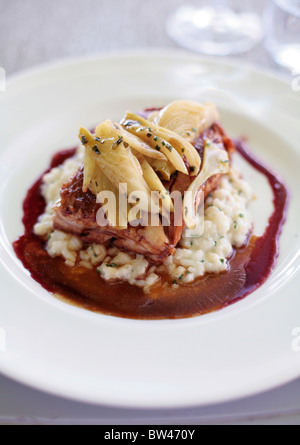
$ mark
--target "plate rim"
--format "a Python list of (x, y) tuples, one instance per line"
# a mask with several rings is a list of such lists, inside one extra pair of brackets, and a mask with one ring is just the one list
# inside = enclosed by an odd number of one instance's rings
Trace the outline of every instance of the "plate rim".
[[(260, 68), (249, 63), (240, 64), (235, 59), (222, 59), (215, 57), (200, 56), (185, 50), (181, 51), (167, 49), (168, 54), (165, 53), (165, 49), (158, 50), (153, 48), (150, 53), (148, 48), (146, 54), (141, 50), (134, 50), (110, 51), (92, 55), (59, 59), (53, 62), (39, 65), (35, 67), (23, 70), (15, 74), (8, 76), (7, 84), (11, 85), (15, 82), (37, 75), (44, 74), (51, 70), (88, 61), (94, 61), (106, 59), (111, 59), (132, 57), (139, 58), (137, 57), (151, 58), (157, 56), (162, 57), (173, 58), (182, 56), (195, 59), (202, 63), (208, 60), (208, 62), (217, 62), (222, 65), (233, 66), (242, 66), (248, 70), (264, 76), (271, 77), (275, 80), (283, 82), (288, 86), (288, 80), (277, 75), (272, 70), (270, 75), (269, 69)], [(3, 371), (2, 360), (0, 360), (1, 367), (0, 372), (12, 379), (25, 384), (31, 387), (59, 397), (67, 397), (59, 393), (54, 390), (45, 389), (42, 385), (38, 386), (24, 380), (16, 375), (14, 376)], [(258, 388), (253, 393), (253, 389), (247, 393), (247, 391), (242, 395), (238, 395), (234, 396), (230, 399), (214, 400), (210, 403), (205, 401), (205, 405), (210, 405), (227, 402), (261, 393), (263, 390)], [(143, 408), (180, 408), (196, 406), (204, 406), (195, 402), (196, 403), (181, 404), (175, 405), (173, 402), (171, 406), (169, 404), (156, 406), (146, 404)], [(99, 400), (91, 403), (102, 403), (113, 406), (133, 407), (140, 408), (142, 405), (130, 404), (114, 403), (110, 404), (108, 399), (101, 402)], [(85, 397), (78, 398), (78, 396), (73, 397), (69, 394), (67, 398), (88, 403), (92, 402), (89, 397), (88, 401)], [(284, 379), (284, 384), (299, 378), (300, 372), (298, 369), (296, 377), (292, 371), (289, 380)], [(266, 390), (273, 389), (282, 383), (273, 384)]]
[(280, 81), (288, 85), (289, 83), (289, 75), (281, 71), (277, 73), (273, 68), (259, 66), (254, 62), (247, 60), (241, 61), (233, 57), (223, 57), (202, 55), (185, 49), (162, 47), (156, 48), (141, 47), (137, 48), (104, 50), (79, 56), (70, 56), (54, 58), (49, 61), (43, 62), (30, 67), (24, 68), (7, 75), (6, 82), (9, 84), (52, 70), (74, 64), (105, 59), (126, 58), (130, 57), (137, 58), (164, 57), (169, 58), (184, 57), (204, 62), (211, 62), (234, 67), (242, 67), (249, 71), (272, 78), (274, 80)]

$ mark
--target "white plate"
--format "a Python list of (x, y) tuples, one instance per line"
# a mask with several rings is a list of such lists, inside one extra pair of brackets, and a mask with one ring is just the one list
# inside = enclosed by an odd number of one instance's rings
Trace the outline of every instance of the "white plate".
[[(289, 84), (270, 75), (231, 63), (198, 57), (181, 52), (168, 54), (161, 52), (146, 56), (132, 54), (76, 60), (18, 76), (8, 82), (7, 91), (0, 96), (0, 123), (1, 145), (0, 172), (0, 255), (1, 259), (0, 274), (1, 287), (0, 304), (0, 371), (11, 378), (50, 393), (82, 401), (130, 407), (159, 408), (211, 404), (235, 399), (273, 388), (300, 376), (300, 355), (298, 338), (300, 325), (299, 228), (298, 214), (299, 210), (300, 132), (299, 119), (300, 99)], [(255, 152), (286, 179), (292, 193), (288, 219), (282, 235), (278, 265), (266, 284), (244, 300), (219, 312), (191, 319), (171, 321), (135, 321), (91, 313), (57, 300), (33, 281), (14, 254), (11, 244), (23, 231), (21, 222), (23, 197), (30, 185), (48, 165), (51, 154), (77, 143), (77, 132), (80, 125), (93, 125), (105, 118), (120, 118), (126, 109), (136, 110), (151, 105), (162, 105), (176, 98), (215, 101), (220, 108), (225, 127), (231, 135), (247, 135)], [(262, 231), (272, 209), (270, 187), (259, 175), (247, 168), (246, 174), (259, 198), (253, 209), (258, 232)]]

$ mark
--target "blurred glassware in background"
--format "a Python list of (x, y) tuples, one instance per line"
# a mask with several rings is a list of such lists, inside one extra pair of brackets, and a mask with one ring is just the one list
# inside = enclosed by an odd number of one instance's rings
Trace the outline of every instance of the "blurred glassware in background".
[(229, 7), (227, 0), (206, 0), (204, 6), (195, 7), (188, 5), (184, 5), (178, 8), (167, 20), (167, 31), (170, 37), (182, 46), (194, 51), (210, 55), (219, 55), (223, 56), (245, 52), (251, 49), (262, 40), (263, 34), (262, 21), (258, 15), (249, 12), (237, 13)]
[(265, 45), (275, 61), (280, 65), (292, 70), (297, 71), (300, 75), (300, 0), (269, 0), (265, 13), (264, 21), (265, 25), (266, 37)]

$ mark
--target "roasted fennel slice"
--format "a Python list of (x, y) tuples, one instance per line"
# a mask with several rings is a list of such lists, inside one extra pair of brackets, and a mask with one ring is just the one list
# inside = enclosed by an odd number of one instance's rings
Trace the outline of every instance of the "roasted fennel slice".
[(84, 174), (83, 187), (83, 191), (85, 194), (89, 188), (95, 195), (97, 195), (94, 188), (95, 182), (99, 174), (99, 168), (95, 162), (89, 150), (85, 150), (84, 159)]
[[(154, 149), (148, 144), (140, 138), (131, 133), (127, 131), (118, 123), (110, 121), (106, 121), (110, 126), (111, 131), (117, 139), (116, 145), (123, 142), (125, 146), (127, 145), (133, 148), (138, 152), (142, 154), (147, 157), (159, 160), (167, 160), (166, 156), (162, 153)], [(102, 123), (98, 125), (95, 131), (96, 136), (101, 138), (103, 133), (103, 125)]]
[(174, 212), (174, 207), (168, 191), (166, 189), (162, 183), (156, 172), (155, 172), (153, 168), (146, 159), (145, 157), (138, 153), (136, 155), (139, 162), (143, 171), (143, 175), (146, 182), (151, 190), (151, 191), (158, 192), (159, 196), (161, 199), (161, 204), (162, 208), (169, 212)]
[(151, 122), (137, 115), (130, 112), (127, 112), (121, 123), (126, 130), (146, 142), (159, 152), (164, 154), (175, 168), (177, 170), (188, 175), (189, 173), (184, 159), (186, 159), (191, 168), (191, 174), (194, 175), (199, 172), (201, 160), (196, 150), (188, 141), (171, 131), (158, 126)]
[(200, 168), (201, 160), (195, 148), (187, 141), (180, 136), (171, 131), (156, 125), (152, 122), (128, 111), (123, 120), (122, 119), (122, 124), (126, 130), (136, 135), (140, 138), (146, 141), (156, 150), (163, 153), (167, 157), (169, 162), (175, 167), (175, 169), (185, 174), (190, 174), (187, 168), (186, 161), (190, 166), (192, 175), (197, 174)]
[(125, 146), (116, 133), (116, 129), (111, 121), (105, 121), (97, 127), (97, 133), (100, 136), (93, 136), (87, 129), (81, 128), (79, 136), (83, 144), (101, 171), (115, 187), (119, 190), (120, 184), (126, 184), (126, 194), (130, 194), (138, 191), (143, 193), (146, 199), (140, 200), (138, 205), (142, 211), (149, 212), (155, 206), (151, 198), (151, 191), (142, 174), (142, 170), (137, 160), (132, 153), (131, 149)]
[(171, 103), (158, 112), (152, 114), (152, 119), (155, 124), (170, 130), (174, 132), (190, 142), (193, 142), (201, 133), (210, 128), (213, 124), (219, 120), (219, 114), (215, 105), (210, 103), (205, 104), (201, 104), (197, 102), (184, 100), (179, 100)]
[(185, 196), (183, 202), (183, 212), (185, 223), (189, 229), (194, 229), (196, 225), (195, 204), (198, 191), (205, 183), (208, 179), (218, 174), (225, 174), (229, 172), (230, 164), (228, 153), (217, 145), (207, 139), (204, 149), (201, 171), (185, 193)]
[(166, 181), (170, 181), (172, 175), (176, 170), (174, 166), (168, 161), (154, 160), (156, 159), (147, 158), (148, 162), (159, 176), (161, 180)]

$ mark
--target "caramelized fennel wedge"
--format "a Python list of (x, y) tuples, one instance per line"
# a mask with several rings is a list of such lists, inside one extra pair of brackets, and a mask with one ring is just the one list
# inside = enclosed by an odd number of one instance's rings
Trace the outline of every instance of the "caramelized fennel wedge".
[(193, 174), (197, 174), (199, 172), (201, 161), (197, 152), (191, 144), (173, 132), (169, 130), (159, 127), (151, 122), (131, 112), (127, 112), (124, 118), (121, 122), (122, 126), (129, 132), (146, 142), (159, 152), (163, 153), (175, 168), (177, 170), (185, 174), (190, 175), (184, 160), (184, 156), (186, 158), (190, 166), (193, 167)]
[[(187, 188), (183, 202), (183, 213), (185, 222), (190, 230), (195, 226), (195, 202), (198, 191), (208, 179), (215, 175), (227, 173), (229, 168), (229, 160), (228, 153), (208, 140), (205, 145), (202, 163), (198, 152), (191, 142), (202, 132), (211, 127), (214, 122), (218, 121), (219, 115), (216, 107), (212, 104), (203, 105), (193, 101), (174, 101), (160, 111), (152, 113), (151, 121), (128, 111), (120, 124), (107, 120), (97, 126), (95, 137), (85, 129), (80, 129), (80, 134), (83, 144), (86, 148), (83, 190), (90, 189), (94, 194), (102, 190), (104, 186), (118, 190), (120, 185), (125, 183), (127, 195), (142, 192), (147, 196), (147, 201), (136, 196), (136, 208), (143, 212), (152, 213), (174, 212), (174, 205), (168, 193), (161, 180), (170, 180), (172, 174), (176, 171), (190, 177), (196, 177), (191, 185), (187, 184)], [(100, 182), (100, 177), (106, 177), (107, 184)], [(152, 191), (158, 192), (154, 198)]]
[(148, 163), (149, 163), (154, 170), (159, 176), (161, 180), (166, 181), (170, 181), (172, 175), (176, 170), (174, 166), (168, 161), (154, 160), (156, 159), (147, 158)]
[(127, 189), (128, 195), (137, 191), (143, 192), (148, 199), (146, 201), (142, 200), (139, 204), (142, 211), (148, 212), (152, 208), (156, 207), (152, 206), (151, 191), (137, 165), (134, 157), (129, 147), (125, 147), (122, 141), (120, 143), (112, 129), (113, 124), (108, 121), (104, 121), (98, 128), (99, 137), (95, 137), (87, 130), (81, 127), (79, 136), (86, 150), (102, 172), (114, 186), (118, 189), (120, 184), (127, 184)]
[(172, 201), (168, 192), (162, 183), (160, 179), (155, 171), (146, 159), (138, 153), (136, 155), (139, 162), (143, 171), (143, 175), (146, 182), (152, 191), (158, 192), (162, 200), (161, 205), (167, 212), (174, 212), (174, 207)]
[[(104, 121), (109, 125), (110, 129), (111, 136), (115, 137), (117, 141), (127, 144), (138, 152), (142, 154), (147, 157), (159, 160), (167, 160), (166, 156), (162, 153), (154, 149), (140, 138), (131, 133), (127, 131), (119, 124), (115, 122), (109, 121)], [(96, 127), (95, 133), (96, 137), (102, 138), (106, 136), (103, 136), (103, 122)]]
[(189, 229), (194, 229), (196, 225), (195, 204), (197, 194), (199, 190), (205, 183), (208, 179), (218, 174), (225, 174), (229, 172), (230, 166), (229, 156), (227, 152), (219, 147), (211, 141), (207, 141), (205, 145), (202, 163), (202, 167), (201, 171), (197, 177), (192, 183), (185, 194), (183, 205), (183, 209), (184, 221)]
[(158, 112), (152, 114), (151, 118), (155, 124), (170, 130), (174, 132), (191, 143), (202, 133), (209, 128), (216, 122), (219, 120), (219, 114), (215, 105), (211, 103), (202, 104), (192, 101), (182, 100), (178, 100), (171, 103)]
[(99, 166), (97, 169), (97, 165), (94, 161), (93, 157), (90, 152), (87, 150), (85, 151), (84, 162), (84, 174), (83, 187), (82, 189), (85, 194), (89, 188), (96, 196), (95, 188), (97, 182), (97, 178), (99, 174)]

